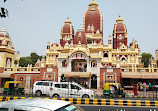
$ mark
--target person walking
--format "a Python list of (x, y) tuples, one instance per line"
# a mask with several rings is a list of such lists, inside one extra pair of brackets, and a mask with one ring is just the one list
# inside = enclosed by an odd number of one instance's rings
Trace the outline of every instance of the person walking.
[(143, 91), (146, 92), (146, 82), (144, 80), (143, 87)]
[(137, 84), (135, 84), (133, 88), (134, 96), (137, 96), (138, 95), (137, 88)]
[(149, 91), (151, 91), (151, 83), (149, 82), (148, 86), (149, 84)]

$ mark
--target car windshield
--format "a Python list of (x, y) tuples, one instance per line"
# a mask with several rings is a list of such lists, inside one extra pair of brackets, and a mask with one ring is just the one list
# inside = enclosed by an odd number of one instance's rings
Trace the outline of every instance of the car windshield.
[(68, 105), (54, 111), (84, 111), (84, 110), (77, 106), (72, 104), (70, 104)]
[(8, 109), (6, 108), (0, 108), (0, 111), (8, 111)]
[(76, 85), (80, 87), (84, 89), (85, 89), (82, 85), (78, 84)]

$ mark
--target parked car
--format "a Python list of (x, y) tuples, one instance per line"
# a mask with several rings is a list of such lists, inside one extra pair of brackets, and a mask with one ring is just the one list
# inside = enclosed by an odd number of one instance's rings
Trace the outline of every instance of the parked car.
[(158, 91), (158, 85), (153, 85), (152, 88), (152, 90), (157, 91)]
[(14, 100), (2, 102), (0, 104), (0, 111), (84, 111), (84, 110), (77, 106), (67, 101), (58, 100), (48, 99), (20, 99), (18, 100)]
[(83, 87), (77, 83), (73, 82), (54, 82), (54, 83), (51, 89), (50, 88), (49, 96), (52, 97), (57, 97), (57, 98), (61, 97), (65, 97), (78, 98), (94, 98), (94, 91), (93, 91), (89, 89), (87, 89)]
[(36, 81), (33, 85), (33, 93), (37, 96), (39, 97), (40, 96), (43, 94), (47, 94), (48, 96), (51, 86), (52, 88), (53, 82), (54, 81)]
[(65, 97), (80, 98), (94, 98), (94, 92), (92, 90), (88, 89), (86, 89), (80, 85), (74, 82), (61, 82), (45, 81), (36, 81), (33, 86), (33, 93), (37, 95), (35, 96), (41, 96), (43, 94), (47, 94), (51, 97), (57, 97), (55, 98)]

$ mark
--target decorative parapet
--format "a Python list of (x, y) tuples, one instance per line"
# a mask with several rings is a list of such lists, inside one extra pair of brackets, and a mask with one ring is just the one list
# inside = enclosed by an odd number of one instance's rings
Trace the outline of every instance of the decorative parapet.
[(158, 73), (158, 68), (151, 67), (145, 68), (138, 68), (133, 66), (132, 68), (121, 68), (121, 72), (134, 72), (132, 73), (139, 72), (147, 72), (151, 73), (156, 72)]
[(17, 67), (11, 68), (13, 67), (9, 68), (5, 67), (4, 70), (6, 72), (12, 72), (10, 71), (17, 72), (39, 72), (40, 71), (40, 67)]

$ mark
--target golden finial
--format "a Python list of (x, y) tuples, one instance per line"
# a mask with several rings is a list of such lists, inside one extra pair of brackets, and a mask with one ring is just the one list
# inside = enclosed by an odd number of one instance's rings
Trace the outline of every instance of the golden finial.
[(91, 0), (93, 1), (88, 5), (90, 6), (94, 5), (98, 6), (98, 5), (95, 0)]
[(116, 19), (116, 23), (118, 21), (123, 21), (123, 20), (120, 15), (119, 13), (119, 16), (117, 20)]
[(69, 17), (67, 17), (67, 21), (66, 19), (65, 23), (70, 23), (71, 25), (71, 20), (70, 22)]

